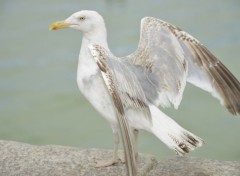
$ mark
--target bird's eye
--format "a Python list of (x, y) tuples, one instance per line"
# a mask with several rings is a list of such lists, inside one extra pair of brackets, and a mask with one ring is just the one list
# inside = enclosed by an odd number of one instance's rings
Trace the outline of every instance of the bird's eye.
[(82, 16), (79, 18), (81, 21), (85, 20), (85, 18), (86, 17)]

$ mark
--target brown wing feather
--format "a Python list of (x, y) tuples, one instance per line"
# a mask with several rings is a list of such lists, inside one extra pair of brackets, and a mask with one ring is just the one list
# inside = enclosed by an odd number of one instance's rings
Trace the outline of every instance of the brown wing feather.
[(204, 46), (196, 39), (187, 33), (176, 27), (166, 22), (162, 22), (162, 24), (168, 26), (169, 30), (179, 39), (179, 41), (184, 43), (192, 53), (194, 61), (201, 68), (206, 72), (210, 79), (212, 85), (215, 90), (219, 95), (222, 101), (221, 103), (228, 109), (228, 111), (234, 115), (240, 114), (240, 84), (238, 80), (236, 78), (218, 59)]
[(104, 56), (104, 49), (98, 45), (90, 45), (89, 48), (93, 57), (94, 57), (103, 77), (104, 80), (107, 88), (112, 99), (115, 109), (118, 122), (120, 130), (123, 143), (125, 159), (126, 159), (126, 163), (127, 171), (128, 175), (135, 176), (137, 171), (136, 168), (135, 153), (131, 139), (131, 130), (128, 124), (128, 122), (125, 115), (124, 105), (122, 101), (121, 100), (118, 89), (115, 85), (114, 81), (113, 80), (113, 76), (110, 70), (106, 61), (106, 59)]

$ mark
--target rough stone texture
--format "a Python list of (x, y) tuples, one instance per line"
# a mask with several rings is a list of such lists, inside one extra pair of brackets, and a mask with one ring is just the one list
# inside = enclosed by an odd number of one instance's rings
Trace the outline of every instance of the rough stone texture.
[(240, 162), (238, 161), (220, 161), (216, 160), (206, 159), (187, 157), (174, 157), (176, 158), (172, 158), (159, 162), (158, 162), (157, 166), (147, 175), (150, 176), (200, 176), (240, 176)]
[[(99, 168), (95, 168), (96, 160), (107, 160), (111, 159), (113, 152), (108, 150), (90, 149), (83, 149), (68, 147), (48, 145), (50, 146), (37, 146), (15, 142), (9, 141), (0, 141), (0, 176), (107, 176), (105, 175), (117, 176), (126, 175), (125, 165), (120, 162), (115, 166), (111, 167)], [(151, 156), (145, 155), (140, 155), (137, 165), (138, 165), (138, 175), (142, 176), (147, 174), (151, 169), (153, 165), (158, 161)]]
[[(126, 175), (125, 165), (120, 162), (114, 166), (102, 168), (94, 168), (96, 160), (109, 160), (112, 156), (112, 151), (95, 149), (83, 149), (70, 147), (56, 146), (51, 145), (45, 146), (37, 146), (15, 142), (9, 141), (0, 141), (0, 176), (106, 176), (104, 175), (113, 176), (119, 176)], [(148, 155), (140, 155), (137, 163), (139, 176), (159, 176), (157, 175), (166, 176), (240, 176), (240, 162), (236, 161), (221, 161), (206, 159), (183, 157), (178, 157), (172, 158), (159, 162), (152, 156)]]

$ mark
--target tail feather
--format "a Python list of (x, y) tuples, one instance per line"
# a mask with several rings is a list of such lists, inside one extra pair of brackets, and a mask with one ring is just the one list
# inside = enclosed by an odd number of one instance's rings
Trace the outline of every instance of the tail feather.
[(160, 111), (157, 107), (153, 106), (150, 107), (153, 123), (152, 132), (164, 143), (171, 149), (175, 151), (178, 155), (183, 155), (203, 145), (203, 140), (199, 137), (186, 130), (179, 125), (173, 120), (169, 117)]

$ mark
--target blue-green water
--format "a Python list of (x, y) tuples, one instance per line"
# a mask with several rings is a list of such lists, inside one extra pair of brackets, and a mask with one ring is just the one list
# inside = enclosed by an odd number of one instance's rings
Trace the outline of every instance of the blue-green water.
[[(203, 43), (240, 79), (240, 34), (240, 2), (236, 0), (191, 1), (145, 0), (92, 0), (65, 1), (61, 0), (43, 1), (17, 0), (1, 0), (0, 5), (0, 128), (0, 139), (13, 140), (35, 144), (56, 144), (80, 147), (113, 148), (112, 132), (109, 126), (90, 105), (83, 97), (78, 90), (76, 80), (77, 61), (81, 42), (81, 33), (71, 30), (62, 30), (51, 33), (48, 29), (50, 24), (55, 21), (64, 19), (76, 11), (86, 9), (96, 10), (104, 16), (108, 30), (108, 39), (111, 50), (118, 56), (127, 55), (136, 49), (139, 38), (139, 27), (140, 19), (145, 16), (159, 17), (176, 25), (195, 36)], [(228, 160), (240, 160), (240, 117), (232, 117), (217, 101), (208, 94), (192, 86), (188, 85), (186, 89), (182, 103), (178, 111), (171, 109), (163, 110), (184, 127), (203, 138), (207, 144), (189, 155), (194, 156)], [(152, 135), (145, 132), (141, 132), (139, 148), (140, 152), (151, 153), (161, 159), (176, 155)]]

